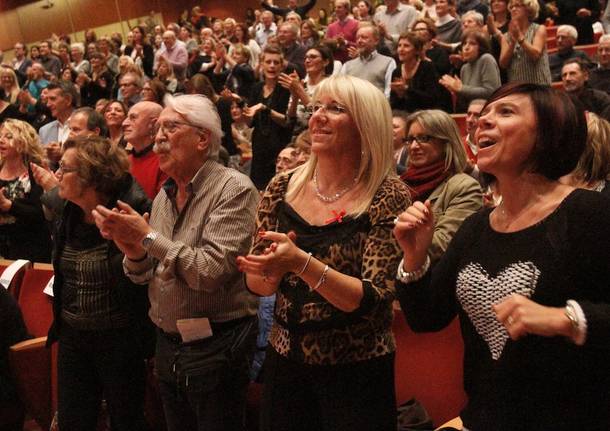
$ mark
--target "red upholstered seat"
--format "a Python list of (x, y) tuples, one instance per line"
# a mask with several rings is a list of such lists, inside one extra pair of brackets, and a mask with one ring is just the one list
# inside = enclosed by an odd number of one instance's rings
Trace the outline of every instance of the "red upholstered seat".
[(457, 318), (444, 330), (434, 333), (426, 333), (416, 334), (409, 328), (401, 311), (396, 310), (393, 328), (396, 339), (397, 347), (395, 367), (396, 378), (395, 382), (398, 405), (414, 397), (424, 406), (435, 424), (441, 424), (457, 416), (465, 404), (466, 396), (463, 390), (463, 343)]
[[(30, 261), (25, 261), (26, 263), (22, 266), (19, 269), (13, 276), (8, 287), (8, 292), (14, 297), (12, 298), (18, 299), (20, 289), (26, 269), (30, 269), (32, 265)], [(10, 260), (0, 259), (0, 274), (3, 274), (4, 272), (14, 261)]]
[(53, 320), (52, 307), (52, 299), (42, 291), (53, 275), (53, 270), (51, 265), (45, 264), (36, 264), (33, 268), (26, 271), (24, 276), (18, 301), (22, 311), (26, 325), (29, 331), (33, 336), (38, 337), (46, 336)]

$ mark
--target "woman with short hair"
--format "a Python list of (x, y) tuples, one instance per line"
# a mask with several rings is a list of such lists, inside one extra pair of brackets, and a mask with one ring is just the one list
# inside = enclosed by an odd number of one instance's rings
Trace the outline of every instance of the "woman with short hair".
[(610, 204), (601, 194), (561, 184), (558, 179), (572, 171), (577, 164), (585, 146), (587, 131), (585, 116), (565, 92), (536, 84), (516, 83), (500, 87), (482, 109), (476, 136), (478, 144), (477, 165), (481, 172), (494, 178), (503, 200), (497, 207), (484, 209), (465, 220), (439, 262), (430, 271), (428, 252), (434, 233), (435, 216), (429, 203), (416, 202), (397, 218), (395, 233), (404, 255), (397, 274), (397, 292), (408, 323), (416, 332), (439, 331), (459, 316), (464, 344), (464, 388), (469, 401), (460, 414), (464, 430), (605, 430), (610, 424), (608, 404), (610, 341)]
[(392, 78), (390, 98), (391, 109), (398, 109), (408, 112), (412, 112), (422, 109), (432, 109), (437, 108), (451, 111), (450, 94), (439, 84), (438, 75), (431, 61), (426, 59), (423, 51), (424, 41), (412, 31), (399, 35), (397, 48), (398, 66), (392, 73)]
[(287, 124), (286, 115), (290, 94), (279, 82), (280, 75), (284, 68), (284, 57), (279, 47), (272, 45), (267, 45), (261, 57), (261, 65), (263, 80), (253, 85), (251, 95), (248, 101), (249, 105), (244, 112), (253, 127), (252, 142), (253, 157), (250, 177), (257, 188), (263, 190), (275, 173), (275, 160), (278, 154), (289, 142), (291, 135), (291, 131)]
[(490, 46), (487, 36), (481, 32), (474, 30), (467, 30), (462, 37), (462, 58), (463, 64), (460, 70), (460, 78), (448, 75), (442, 76), (439, 83), (456, 96), (456, 105), (455, 112), (460, 113), (466, 112), (471, 101), (475, 99), (487, 99), (501, 84), (500, 75), (500, 71), (496, 61), (490, 53)]
[(114, 207), (119, 199), (143, 214), (150, 210), (150, 201), (129, 173), (129, 162), (126, 152), (103, 137), (91, 136), (84, 138), (70, 139), (65, 143), (58, 173), (59, 186), (45, 195), (43, 200), (55, 216), (53, 265), (54, 269), (54, 322), (49, 332), (48, 345), (58, 340), (58, 414), (59, 428), (63, 430), (91, 430), (96, 428), (101, 400), (106, 399), (112, 428), (116, 430), (141, 430), (145, 428), (143, 413), (144, 389), (144, 359), (150, 352), (150, 322), (147, 316), (148, 304), (146, 287), (133, 284), (125, 275), (122, 267), (123, 255), (113, 242), (103, 238), (94, 222), (92, 211), (98, 205)]
[(539, 14), (539, 5), (537, 0), (510, 0), (509, 9), (511, 16), (508, 32), (504, 34), (501, 43), (501, 48), (499, 64), (501, 68), (506, 69), (508, 82), (518, 81), (546, 85), (551, 85), (551, 75), (546, 45), (547, 39), (546, 27), (533, 22)]

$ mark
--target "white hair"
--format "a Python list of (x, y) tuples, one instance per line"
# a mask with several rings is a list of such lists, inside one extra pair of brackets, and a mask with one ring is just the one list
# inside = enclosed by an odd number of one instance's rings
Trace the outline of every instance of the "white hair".
[(84, 54), (85, 50), (84, 44), (80, 42), (76, 42), (71, 44), (71, 49), (76, 50), (82, 54)]
[(578, 32), (576, 28), (574, 26), (570, 25), (560, 25), (557, 29), (557, 33), (565, 31), (568, 35), (576, 41), (578, 38)]
[(221, 126), (221, 121), (216, 107), (212, 101), (203, 95), (184, 95), (174, 96), (167, 94), (164, 98), (164, 103), (165, 107), (169, 108), (182, 115), (189, 124), (207, 130), (210, 134), (210, 143), (208, 151), (208, 157), (217, 160), (221, 144), (221, 140), (223, 133)]
[(479, 26), (483, 26), (484, 22), (484, 18), (482, 14), (478, 12), (471, 10), (472, 11), (468, 11), (462, 15), (461, 19), (462, 21), (470, 16)]

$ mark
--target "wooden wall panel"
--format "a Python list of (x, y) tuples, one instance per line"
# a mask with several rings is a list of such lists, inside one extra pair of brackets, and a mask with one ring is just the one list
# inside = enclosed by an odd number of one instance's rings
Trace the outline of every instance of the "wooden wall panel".
[(21, 29), (19, 23), (16, 9), (14, 9), (9, 11), (0, 13), (0, 29), (3, 29), (0, 32), (0, 48), (5, 47), (12, 48), (15, 42), (21, 38), (22, 38)]
[(55, 0), (58, 2), (67, 2), (69, 5), (74, 25), (74, 30), (79, 31), (88, 28), (93, 28), (113, 22), (120, 21), (115, 4), (114, 0)]
[(72, 32), (72, 27), (70, 24), (70, 18), (68, 14), (68, 7), (64, 0), (55, 0), (53, 7), (47, 9), (41, 8), (46, 1), (39, 1), (17, 8), (18, 23), (21, 28), (21, 33), (24, 41), (34, 41), (46, 39), (53, 33), (59, 34)]

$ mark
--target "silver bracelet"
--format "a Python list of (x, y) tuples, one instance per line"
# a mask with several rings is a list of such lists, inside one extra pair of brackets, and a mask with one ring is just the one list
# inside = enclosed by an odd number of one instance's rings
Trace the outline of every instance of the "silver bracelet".
[(396, 278), (400, 281), (405, 284), (414, 282), (420, 280), (426, 273), (429, 270), (431, 262), (428, 254), (424, 263), (421, 267), (414, 271), (406, 272), (403, 267), (404, 259), (401, 259), (398, 268)]
[(303, 274), (307, 268), (312, 258), (312, 253), (310, 252), (309, 251), (307, 260), (306, 262), (302, 269), (297, 273), (294, 274), (297, 276), (299, 276)]
[(327, 274), (330, 268), (329, 269), (329, 265), (326, 265), (320, 278), (316, 284), (310, 291), (315, 291), (318, 289), (326, 282)]

